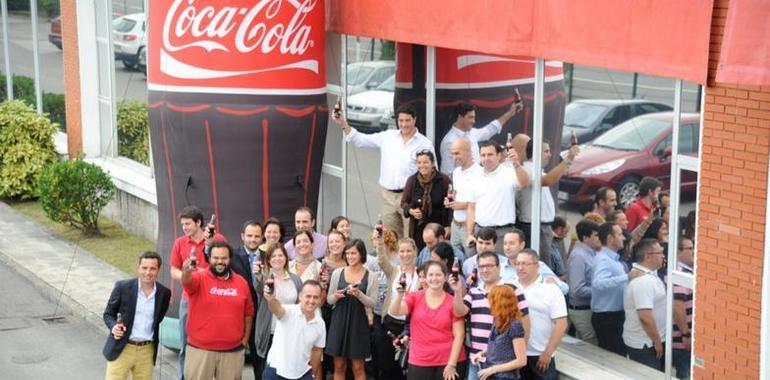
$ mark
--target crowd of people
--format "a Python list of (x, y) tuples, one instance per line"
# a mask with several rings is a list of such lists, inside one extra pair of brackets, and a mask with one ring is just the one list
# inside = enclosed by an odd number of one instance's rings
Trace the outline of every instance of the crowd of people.
[[(412, 106), (401, 106), (396, 113), (399, 128), (367, 136), (348, 126), (342, 114), (332, 114), (351, 145), (381, 150), (382, 217), (365, 241), (351, 235), (351, 223), (345, 216), (334, 217), (326, 234), (318, 231), (313, 210), (302, 206), (294, 212), (294, 236), (286, 237), (283, 222), (274, 218), (244, 221), (238, 245), (216, 232), (199, 208), (190, 205), (177, 216), (184, 234), (175, 241), (170, 257), (171, 279), (182, 283), (183, 293), (179, 305), (180, 379), (240, 379), (247, 348), (255, 379), (535, 379), (557, 379), (555, 352), (567, 332), (599, 347), (662, 370), (666, 289), (664, 285), (669, 218), (658, 179), (642, 179), (639, 199), (623, 211), (617, 210), (616, 192), (609, 188), (598, 189), (593, 208), (572, 228), (557, 212), (550, 188), (557, 183), (580, 153), (575, 145), (550, 170), (536, 170), (532, 162), (533, 142), (527, 135), (517, 135), (504, 145), (492, 139), (521, 108), (515, 103), (502, 116), (481, 128), (474, 128), (475, 107), (463, 102), (457, 107), (455, 124), (440, 144), (440, 164), (430, 141), (416, 129), (416, 112)], [(105, 349), (108, 379), (151, 378), (158, 341), (158, 325), (169, 305), (168, 289), (156, 281), (162, 259), (149, 251), (139, 258), (138, 278), (117, 283), (103, 316), (110, 333)], [(693, 292), (674, 286), (674, 360), (678, 377), (688, 377)], [(530, 219), (533, 175), (542, 176), (540, 230), (533, 230)], [(677, 240), (679, 270), (692, 272), (692, 235)], [(550, 143), (543, 142), (542, 163), (551, 162)], [(540, 234), (539, 247), (529, 247), (529, 234)]]

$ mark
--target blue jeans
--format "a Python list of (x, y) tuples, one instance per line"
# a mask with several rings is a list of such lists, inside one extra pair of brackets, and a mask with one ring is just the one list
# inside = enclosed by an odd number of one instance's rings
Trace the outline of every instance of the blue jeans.
[[(266, 366), (262, 376), (263, 380), (290, 380), (290, 379), (279, 376), (276, 369), (270, 366)], [(312, 370), (309, 370), (299, 378), (296, 380), (313, 380)]]
[(525, 375), (525, 378), (529, 380), (558, 380), (559, 377), (555, 365), (555, 358), (552, 358), (548, 367), (545, 372), (539, 372), (537, 369), (537, 363), (540, 356), (527, 356), (527, 365), (522, 369)]
[(188, 313), (188, 303), (187, 299), (183, 298), (180, 300), (179, 313), (179, 331), (181, 346), (179, 353), (179, 367), (180, 380), (184, 380), (185, 349), (187, 342), (186, 326)]
[(672, 349), (672, 363), (676, 371), (676, 376), (681, 379), (685, 379), (690, 377), (691, 357), (691, 351), (686, 350)]
[(468, 364), (468, 371), (467, 380), (479, 380), (478, 374), (479, 370), (479, 366), (472, 364), (469, 359)]

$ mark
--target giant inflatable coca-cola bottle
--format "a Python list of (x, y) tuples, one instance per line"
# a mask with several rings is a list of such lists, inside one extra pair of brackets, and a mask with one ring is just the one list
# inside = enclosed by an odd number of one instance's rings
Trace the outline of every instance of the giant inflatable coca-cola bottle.
[[(508, 132), (513, 135), (524, 133), (532, 136), (535, 70), (534, 59), (530, 57), (504, 57), (451, 49), (436, 48), (436, 72), (435, 145), (439, 144), (454, 122), (454, 107), (462, 101), (470, 102), (477, 107), (476, 118), (477, 128), (497, 118), (509, 108), (518, 89), (523, 99), (524, 109), (504, 125), (500, 134), (494, 138), (504, 144)], [(406, 103), (414, 104), (421, 113), (420, 119), (424, 120), (425, 100), (425, 48), (418, 45), (398, 43), (397, 48), (396, 90), (395, 99), (396, 106)], [(549, 140), (555, 151), (561, 140), (563, 116), (566, 101), (562, 63), (548, 61), (545, 67), (544, 108), (543, 136)]]
[(167, 259), (175, 238), (182, 235), (177, 215), (186, 205), (198, 205), (206, 214), (217, 214), (217, 229), (226, 235), (234, 246), (240, 244), (241, 223), (249, 219), (263, 220), (273, 215), (292, 227), (294, 209), (303, 205), (316, 209), (328, 114), (324, 54), (324, 4), (322, 0), (151, 0), (149, 4), (148, 53), (148, 79), (151, 139), (156, 181), (159, 219), (158, 250)]

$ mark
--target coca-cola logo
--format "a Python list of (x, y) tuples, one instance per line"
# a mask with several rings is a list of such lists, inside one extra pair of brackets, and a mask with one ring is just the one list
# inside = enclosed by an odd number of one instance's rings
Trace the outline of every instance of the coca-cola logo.
[[(278, 70), (295, 69), (308, 70), (317, 74), (319, 70), (319, 61), (314, 59), (302, 59), (302, 57), (315, 43), (311, 37), (312, 27), (306, 20), (308, 16), (316, 7), (318, 0), (260, 0), (245, 6), (219, 6), (218, 2), (209, 1), (207, 5), (199, 5), (199, 0), (174, 0), (164, 18), (162, 34), (162, 47), (160, 53), (160, 68), (166, 75), (184, 79), (199, 79), (231, 77)], [(200, 49), (206, 53), (218, 52), (246, 57), (255, 54), (271, 56), (270, 62), (279, 62), (274, 66), (253, 67), (246, 70), (227, 70), (220, 68), (200, 66), (206, 59), (184, 62), (179, 56), (179, 52), (192, 49)], [(271, 59), (277, 55), (283, 58)]]

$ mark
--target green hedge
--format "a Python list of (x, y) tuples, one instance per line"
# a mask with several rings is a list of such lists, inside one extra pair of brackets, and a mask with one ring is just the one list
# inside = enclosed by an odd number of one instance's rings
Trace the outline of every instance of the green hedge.
[[(60, 4), (59, 0), (37, 0), (38, 7), (38, 11), (42, 14), (48, 16), (55, 16), (60, 14)], [(31, 1), (27, 0), (7, 0), (7, 6), (9, 11), (29, 11), (30, 9), (29, 5)]]
[[(43, 106), (43, 112), (48, 113), (51, 121), (57, 124), (60, 131), (66, 133), (65, 95), (61, 94), (49, 93), (43, 92), (42, 96)], [(34, 108), (36, 103), (33, 79), (25, 76), (13, 75), (13, 83), (14, 99), (18, 99), (22, 100)], [(6, 82), (6, 76), (0, 73), (0, 101), (4, 101), (7, 99)]]
[(132, 159), (149, 166), (149, 119), (147, 106), (145, 103), (135, 100), (128, 99), (118, 102), (117, 109), (118, 154)]
[(0, 197), (5, 197), (25, 199), (37, 197), (37, 181), (43, 168), (50, 163), (56, 160), (56, 156), (53, 139), (57, 127), (46, 116), (37, 114), (33, 107), (21, 100), (0, 102), (0, 159)]

